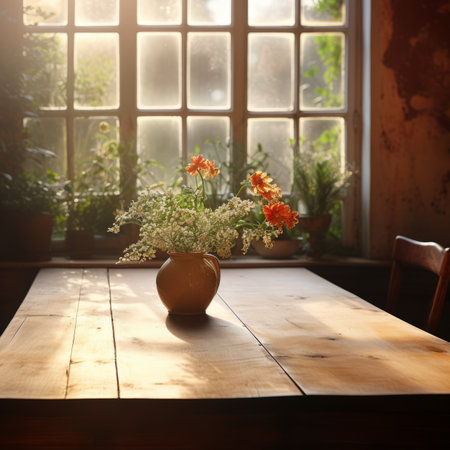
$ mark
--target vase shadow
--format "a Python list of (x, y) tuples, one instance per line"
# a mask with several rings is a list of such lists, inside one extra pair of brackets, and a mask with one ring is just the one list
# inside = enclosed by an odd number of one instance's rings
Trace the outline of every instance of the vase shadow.
[(188, 342), (193, 342), (202, 339), (206, 339), (211, 336), (212, 330), (214, 330), (214, 336), (218, 336), (222, 332), (226, 334), (228, 329), (234, 325), (232, 323), (206, 314), (198, 315), (172, 315), (167, 315), (165, 323), (167, 328), (173, 335), (182, 340)]

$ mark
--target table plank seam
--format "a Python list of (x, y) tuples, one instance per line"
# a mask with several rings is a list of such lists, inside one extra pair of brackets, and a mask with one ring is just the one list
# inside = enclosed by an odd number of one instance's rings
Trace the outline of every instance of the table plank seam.
[(110, 278), (110, 270), (108, 267), (107, 271), (107, 278), (109, 297), (109, 303), (111, 322), (113, 340), (114, 354), (114, 361), (116, 376), (117, 398), (121, 399), (119, 376), (117, 356), (117, 351), (116, 336), (114, 319), (112, 303), (112, 294)]
[(67, 399), (69, 391), (70, 374), (72, 363), (73, 363), (72, 358), (76, 334), (77, 329), (78, 315), (80, 305), (82, 289), (86, 269), (81, 270), (81, 282), (79, 283), (78, 298), (76, 311), (74, 320), (73, 331), (72, 342), (68, 365), (66, 371), (66, 384), (64, 396), (64, 399)]
[(11, 337), (9, 341), (9, 343), (11, 343), (24, 324), (28, 316), (24, 316), (21, 322)]
[(247, 325), (236, 313), (229, 305), (219, 293), (216, 294), (222, 301), (225, 305), (239, 321), (254, 338), (258, 343), (283, 372), (296, 387), (301, 393), (301, 394), (306, 396), (306, 394), (300, 386), (277, 359), (262, 342), (257, 336)]

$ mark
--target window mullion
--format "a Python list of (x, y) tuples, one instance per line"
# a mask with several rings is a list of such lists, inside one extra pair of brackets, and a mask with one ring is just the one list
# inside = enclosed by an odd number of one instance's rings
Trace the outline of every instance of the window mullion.
[(181, 157), (183, 161), (187, 161), (188, 157), (187, 152), (188, 143), (187, 128), (187, 117), (189, 113), (187, 106), (187, 100), (188, 80), (187, 67), (188, 63), (187, 58), (187, 43), (188, 35), (187, 12), (187, 0), (182, 0), (182, 26), (180, 31), (182, 35), (181, 44), (181, 74), (182, 72), (181, 81), (181, 118), (182, 122), (181, 133)]
[(69, 0), (68, 5), (67, 47), (67, 78), (66, 99), (67, 103), (66, 122), (67, 169), (69, 179), (73, 179), (75, 176), (75, 170), (76, 164), (75, 160), (74, 137), (74, 85), (75, 81), (74, 64), (74, 18), (75, 10), (74, 0)]
[[(248, 36), (247, 1), (241, 1), (235, 0), (233, 10), (232, 58), (232, 88), (233, 92), (231, 122), (233, 150), (232, 158), (236, 167), (241, 167), (246, 164), (247, 158), (247, 67)], [(234, 180), (234, 187), (235, 193), (239, 185), (241, 180)]]
[(136, 146), (137, 116), (137, 8), (135, 1), (129, 2), (122, 1), (120, 4), (119, 27), (119, 49), (120, 71), (120, 99), (119, 108), (120, 138), (121, 142), (125, 145), (128, 151), (121, 155), (121, 172), (123, 176), (121, 180), (121, 186), (126, 197), (125, 201), (130, 201), (136, 182), (136, 172), (133, 167), (137, 150)]

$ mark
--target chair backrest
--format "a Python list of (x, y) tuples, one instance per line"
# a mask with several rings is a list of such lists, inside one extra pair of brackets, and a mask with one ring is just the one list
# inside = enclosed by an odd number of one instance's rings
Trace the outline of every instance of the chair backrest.
[(387, 310), (393, 312), (397, 303), (403, 266), (413, 266), (422, 268), (436, 274), (439, 278), (427, 322), (427, 330), (431, 332), (436, 332), (442, 312), (450, 277), (450, 248), (444, 248), (433, 242), (422, 242), (407, 238), (403, 236), (396, 236), (393, 249), (393, 261), (387, 301)]

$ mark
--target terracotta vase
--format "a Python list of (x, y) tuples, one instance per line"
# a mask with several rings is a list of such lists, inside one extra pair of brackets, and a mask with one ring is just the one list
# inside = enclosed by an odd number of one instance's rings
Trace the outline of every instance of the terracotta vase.
[(281, 239), (279, 240), (275, 240), (271, 243), (274, 245), (270, 248), (267, 248), (264, 243), (264, 242), (260, 240), (252, 242), (252, 245), (256, 252), (262, 257), (268, 259), (289, 259), (299, 250), (299, 246), (300, 242), (298, 239), (287, 239), (285, 240)]
[(158, 293), (162, 302), (166, 307), (169, 314), (184, 315), (192, 315), (205, 314), (206, 310), (216, 293), (220, 282), (220, 267), (218, 259), (213, 255), (201, 253), (170, 253), (168, 258), (160, 268), (157, 275), (156, 282)]
[(321, 256), (317, 246), (317, 241), (319, 236), (325, 233), (328, 229), (330, 225), (332, 217), (331, 214), (325, 214), (316, 216), (312, 215), (299, 215), (298, 220), (299, 220), (298, 227), (303, 231), (309, 233), (309, 249), (307, 253), (309, 256), (316, 257)]

